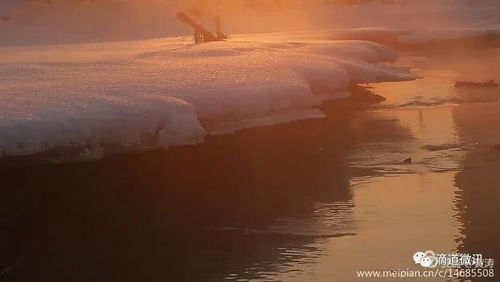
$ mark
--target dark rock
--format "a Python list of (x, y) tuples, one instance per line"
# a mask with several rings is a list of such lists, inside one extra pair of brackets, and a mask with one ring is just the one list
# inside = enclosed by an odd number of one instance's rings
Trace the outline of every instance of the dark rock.
[(498, 83), (492, 80), (491, 80), (487, 82), (482, 82), (462, 81), (458, 81), (455, 83), (455, 87), (460, 88), (494, 88), (498, 87)]
[(412, 163), (412, 158), (408, 158), (404, 160), (403, 163), (408, 164)]

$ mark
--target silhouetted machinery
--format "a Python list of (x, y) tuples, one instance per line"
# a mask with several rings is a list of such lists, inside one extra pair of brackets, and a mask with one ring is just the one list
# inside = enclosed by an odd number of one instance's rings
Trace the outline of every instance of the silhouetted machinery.
[(215, 34), (206, 30), (204, 27), (199, 24), (193, 19), (183, 12), (179, 12), (176, 17), (180, 21), (188, 25), (194, 29), (194, 35), (195, 43), (197, 44), (206, 42), (221, 41), (228, 39), (228, 36), (222, 33), (220, 29), (221, 25), (220, 22), (220, 18), (217, 16), (215, 19), (216, 32)]

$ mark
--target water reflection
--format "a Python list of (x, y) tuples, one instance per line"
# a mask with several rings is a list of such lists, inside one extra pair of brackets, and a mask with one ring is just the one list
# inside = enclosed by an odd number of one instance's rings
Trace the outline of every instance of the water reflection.
[[(451, 107), (437, 107), (426, 109), (415, 109), (383, 110), (360, 112), (350, 125), (355, 145), (351, 148), (349, 156), (351, 172), (350, 183), (353, 195), (352, 215), (356, 229), (356, 236), (336, 238), (323, 242), (325, 250), (321, 258), (295, 279), (284, 274), (277, 274), (270, 280), (285, 281), (357, 281), (356, 270), (387, 270), (422, 269), (413, 263), (412, 258), (413, 253), (419, 250), (432, 250), (442, 253), (457, 252), (458, 242), (462, 236), (461, 231), (462, 225), (458, 217), (454, 200), (457, 190), (455, 183), (455, 175), (460, 169), (464, 150), (456, 133)], [(402, 162), (408, 157), (412, 158), (412, 163)]]
[[(379, 111), (358, 112), (347, 102), (345, 105), (333, 104), (324, 109), (332, 114), (326, 119), (244, 131), (236, 135), (212, 137), (200, 146), (116, 158), (94, 163), (2, 171), (3, 186), (2, 195), (2, 265), (9, 265), (21, 258), (23, 262), (5, 276), (5, 281), (22, 281), (37, 278), (65, 281), (115, 280), (124, 281), (150, 280), (203, 281), (353, 281), (356, 270), (412, 267), (410, 255), (417, 250), (433, 249), (444, 252), (456, 249), (456, 240), (459, 235), (454, 208), (456, 158), (450, 158), (455, 147), (430, 150), (426, 146), (458, 143), (450, 109)], [(435, 167), (449, 167), (448, 171), (434, 171)], [(411, 164), (401, 162), (408, 157), (414, 158)]]
[(325, 252), (323, 241), (357, 233), (352, 211), (353, 205), (347, 161), (347, 152), (352, 143), (349, 122), (355, 113), (351, 105), (333, 105), (337, 114), (331, 119), (307, 121), (280, 126), (244, 131), (236, 135), (211, 137), (201, 146), (178, 148), (166, 153), (159, 151), (109, 159), (100, 162), (44, 167), (1, 170), (2, 186), (0, 198), (1, 225), (0, 264), (3, 270), (17, 261), (23, 260), (3, 277), (6, 281), (47, 280), (62, 281), (206, 281), (259, 279), (272, 273), (286, 273), (292, 276), (305, 265), (314, 263)]
[(460, 250), (465, 253), (483, 254), (487, 258), (499, 259), (500, 255), (500, 245), (498, 244), (500, 220), (498, 216), (498, 203), (500, 199), (500, 153), (493, 147), (500, 142), (500, 133), (497, 129), (500, 125), (500, 103), (488, 103), (486, 104), (465, 104), (458, 106), (453, 109), (454, 118), (457, 125), (457, 131), (463, 139), (475, 145), (475, 150), (468, 151), (463, 162), (463, 170), (458, 173), (455, 178), (456, 184), (460, 189), (457, 193), (457, 210), (463, 223), (463, 238), (460, 242)]

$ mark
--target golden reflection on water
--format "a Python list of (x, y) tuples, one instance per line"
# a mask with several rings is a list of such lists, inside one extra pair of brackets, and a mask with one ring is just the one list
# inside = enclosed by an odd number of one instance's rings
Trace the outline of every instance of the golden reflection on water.
[[(388, 98), (384, 103), (368, 111), (358, 112), (350, 122), (347, 135), (352, 137), (346, 165), (351, 172), (348, 176), (349, 196), (334, 202), (316, 203), (312, 217), (282, 220), (266, 229), (267, 232), (310, 235), (313, 240), (298, 249), (287, 247), (283, 248), (278, 262), (268, 262), (275, 268), (247, 269), (256, 273), (260, 281), (358, 281), (356, 270), (422, 270), (421, 266), (414, 264), (412, 257), (415, 252), (431, 250), (437, 253), (480, 253), (492, 258), (499, 253), (497, 239), (500, 235), (496, 227), (500, 222), (495, 216), (500, 187), (497, 175), (500, 170), (500, 160), (492, 147), (500, 142), (500, 91), (496, 89), (455, 89), (454, 84), (458, 79), (489, 80), (491, 73), (498, 73), (499, 53), (487, 50), (468, 54), (460, 54), (460, 61), (452, 54), (447, 58), (408, 56), (402, 57), (402, 64), (412, 65), (420, 79), (410, 82), (376, 84), (371, 90)], [(340, 177), (342, 172), (331, 171), (332, 176)], [(244, 276), (236, 275), (226, 279), (235, 280)], [(330, 237), (317, 235), (338, 234)]]
[[(456, 196), (458, 189), (455, 184), (455, 177), (463, 155), (462, 151), (444, 146), (442, 150), (429, 151), (427, 145), (454, 144), (458, 142), (451, 107), (439, 107), (431, 109), (382, 111), (361, 113), (354, 122), (354, 132), (358, 131), (363, 134), (359, 138), (375, 140), (370, 143), (362, 143), (352, 151), (353, 166), (379, 167), (386, 172), (378, 176), (358, 177), (351, 178), (350, 185), (353, 193), (352, 210), (335, 212), (348, 212), (353, 222), (352, 227), (356, 235), (330, 239), (316, 242), (323, 255), (315, 263), (308, 265), (293, 266), (303, 271), (291, 275), (285, 271), (270, 280), (283, 281), (356, 281), (356, 270), (379, 270), (420, 269), (412, 261), (413, 254), (417, 251), (431, 250), (441, 253), (457, 253), (461, 235), (461, 225), (456, 208)], [(412, 137), (403, 142), (390, 142), (379, 140), (373, 136), (367, 136), (362, 124), (371, 125), (366, 119), (379, 119), (395, 122)], [(413, 163), (408, 165), (401, 162), (408, 157), (412, 157)], [(454, 158), (449, 158), (450, 150), (454, 152)], [(448, 168), (437, 172), (436, 167)]]
[[(351, 124), (351, 131), (358, 143), (350, 152), (350, 167), (370, 170), (374, 173), (350, 178), (350, 185), (352, 192), (352, 209), (334, 212), (348, 214), (352, 222), (351, 229), (356, 235), (319, 240), (315, 245), (323, 253), (314, 263), (290, 266), (277, 274), (269, 276), (270, 280), (285, 281), (357, 281), (356, 270), (387, 270), (422, 269), (413, 263), (412, 256), (416, 251), (432, 250), (438, 253), (455, 253), (459, 252), (482, 253), (489, 257), (494, 256), (498, 250), (495, 237), (500, 235), (495, 228), (487, 227), (499, 221), (494, 217), (496, 202), (500, 190), (497, 176), (500, 166), (500, 161), (491, 149), (495, 142), (500, 143), (500, 111), (498, 90), (460, 90), (453, 87), (454, 80), (469, 76), (483, 80), (487, 72), (477, 72), (478, 68), (464, 68), (465, 64), (478, 63), (469, 58), (463, 62), (450, 67), (438, 65), (416, 68), (417, 72), (425, 73), (426, 77), (413, 82), (380, 84), (373, 90), (390, 98), (378, 109), (359, 113)], [(408, 158), (412, 158), (411, 163), (403, 163)], [(302, 270), (298, 272), (287, 272), (287, 270)], [(423, 58), (406, 58), (417, 61)]]

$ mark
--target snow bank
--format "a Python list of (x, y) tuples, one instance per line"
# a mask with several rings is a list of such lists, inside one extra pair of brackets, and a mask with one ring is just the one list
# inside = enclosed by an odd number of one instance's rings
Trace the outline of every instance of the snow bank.
[(134, 100), (104, 99), (90, 109), (76, 105), (65, 105), (61, 109), (49, 108), (47, 112), (25, 113), (25, 118), (15, 117), (3, 117), (0, 121), (0, 148), (3, 154), (16, 156), (47, 152), (55, 149), (76, 150), (81, 154), (93, 157), (100, 157), (104, 149), (112, 150), (129, 149), (141, 149), (160, 146), (164, 147), (187, 144), (193, 144), (202, 140), (201, 136), (205, 133), (199, 124), (191, 106), (180, 100), (166, 97), (152, 99), (144, 97), (142, 101)]
[(172, 38), (168, 39), (128, 42), (12, 48), (1, 48), (0, 57), (0, 156), (21, 156), (53, 151), (75, 150), (81, 155), (91, 154), (98, 155), (113, 151), (175, 146), (200, 142), (206, 134), (230, 132), (244, 128), (286, 122), (299, 119), (324, 117), (323, 113), (315, 107), (327, 99), (344, 97), (351, 83), (410, 80), (415, 78), (405, 69), (386, 64), (397, 60), (398, 56), (393, 50), (378, 44), (364, 41), (326, 41), (316, 40), (284, 42), (272, 36), (261, 36), (258, 40), (249, 36), (239, 36), (230, 41), (198, 45), (191, 45)]
[(326, 38), (335, 39), (349, 39), (368, 40), (388, 44), (395, 47), (402, 46), (423, 46), (431, 44), (470, 41), (472, 40), (477, 41), (486, 40), (497, 45), (500, 40), (500, 24), (494, 25), (475, 27), (437, 28), (421, 28), (405, 29), (378, 27), (370, 27), (350, 29), (336, 30), (330, 31)]

